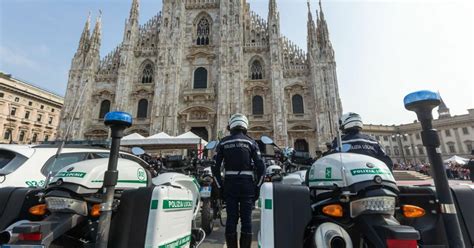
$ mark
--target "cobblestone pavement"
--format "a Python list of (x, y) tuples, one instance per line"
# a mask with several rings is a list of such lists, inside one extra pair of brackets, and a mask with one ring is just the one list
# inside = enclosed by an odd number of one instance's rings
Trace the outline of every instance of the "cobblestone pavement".
[[(226, 247), (225, 242), (225, 227), (224, 227), (220, 225), (218, 220), (216, 220), (214, 224), (214, 229), (212, 233), (208, 236), (200, 247), (201, 248), (221, 248)], [(258, 246), (257, 239), (258, 231), (260, 228), (260, 212), (257, 208), (253, 211), (252, 218), (254, 236), (252, 246), (252, 248), (257, 248)], [(240, 224), (237, 229), (240, 230)], [(224, 222), (225, 220), (225, 212), (224, 214)], [(198, 226), (200, 220), (198, 220)]]

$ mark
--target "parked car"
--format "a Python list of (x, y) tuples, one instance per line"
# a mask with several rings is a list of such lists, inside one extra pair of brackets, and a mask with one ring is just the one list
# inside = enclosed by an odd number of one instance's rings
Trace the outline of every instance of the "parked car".
[[(44, 186), (45, 180), (49, 172), (52, 171), (53, 175), (58, 171), (68, 165), (85, 160), (109, 157), (109, 149), (90, 146), (76, 145), (66, 145), (55, 162), (56, 147), (49, 145), (0, 145), (0, 187), (39, 187)], [(120, 155), (123, 158), (134, 161), (145, 167), (148, 166), (145, 161), (131, 154), (121, 152)]]

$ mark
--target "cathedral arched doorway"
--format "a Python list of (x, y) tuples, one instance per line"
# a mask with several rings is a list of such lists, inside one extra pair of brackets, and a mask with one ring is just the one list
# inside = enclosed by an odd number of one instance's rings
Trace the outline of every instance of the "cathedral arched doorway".
[[(190, 131), (195, 134), (201, 138), (206, 141), (209, 141), (209, 134), (207, 128), (203, 127), (191, 127), (191, 129)], [(198, 154), (202, 152), (203, 152), (202, 156), (208, 157), (208, 151), (207, 153), (205, 149), (204, 151), (204, 147), (201, 146), (197, 149), (199, 150), (193, 149), (188, 150), (188, 154)]]
[(209, 141), (209, 135), (208, 130), (204, 127), (192, 127), (190, 131), (192, 132), (203, 139), (203, 140), (208, 141)]
[(309, 152), (309, 146), (306, 140), (304, 139), (297, 139), (294, 144), (294, 148), (296, 151), (305, 152)]

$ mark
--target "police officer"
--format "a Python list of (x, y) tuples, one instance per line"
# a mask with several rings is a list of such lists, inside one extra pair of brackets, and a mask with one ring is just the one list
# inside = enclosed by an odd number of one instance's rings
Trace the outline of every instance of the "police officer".
[[(363, 123), (360, 114), (350, 112), (343, 115), (340, 119), (339, 124), (343, 134), (341, 138), (342, 148), (343, 152), (348, 152), (362, 154), (371, 156), (378, 159), (382, 161), (392, 170), (393, 166), (393, 162), (392, 161), (378, 142), (370, 136), (365, 134), (360, 133), (363, 127)], [(338, 151), (338, 143), (336, 138), (332, 144), (332, 151)]]
[[(263, 181), (265, 166), (260, 156), (260, 152), (257, 144), (253, 139), (246, 135), (248, 124), (248, 120), (243, 114), (234, 114), (229, 120), (227, 129), (230, 130), (230, 136), (223, 138), (217, 147), (216, 164), (211, 168), (219, 188), (222, 184), (221, 171), (221, 165), (224, 161), (225, 173), (224, 198), (226, 202), (227, 215), (226, 228), (225, 232), (227, 247), (232, 248), (237, 248), (237, 224), (240, 216), (241, 225), (240, 242), (240, 248), (250, 248), (252, 239), (252, 231), (251, 214), (255, 199), (258, 197), (258, 190)], [(254, 176), (254, 168), (256, 172), (256, 179)]]

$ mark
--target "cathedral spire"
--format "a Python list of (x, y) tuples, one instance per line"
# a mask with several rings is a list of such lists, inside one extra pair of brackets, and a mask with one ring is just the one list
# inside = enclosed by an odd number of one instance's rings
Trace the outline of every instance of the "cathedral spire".
[(311, 9), (310, 0), (307, 0), (308, 16), (308, 21), (309, 21), (313, 22), (313, 18), (312, 16)]
[(316, 35), (316, 29), (312, 14), (311, 9), (310, 0), (307, 0), (308, 13), (307, 30), (307, 36), (308, 48), (308, 52), (310, 52), (312, 48), (316, 45), (317, 40)]
[(136, 24), (138, 24), (139, 12), (139, 0), (133, 0), (132, 5), (130, 11), (129, 19), (129, 23)]
[(329, 33), (326, 20), (325, 19), (323, 10), (321, 0), (319, 0), (319, 13), (317, 23), (317, 36), (319, 45), (321, 49), (326, 48), (327, 48), (332, 51), (332, 45), (329, 38)]
[(276, 0), (270, 0), (269, 3), (268, 23), (269, 27), (271, 28), (270, 39), (275, 38), (279, 38), (280, 28), (280, 22), (278, 9), (277, 5)]
[(321, 0), (319, 0), (319, 5), (320, 11), (321, 19), (324, 20), (324, 15), (322, 7), (322, 3)]
[(86, 51), (88, 50), (90, 34), (90, 24), (91, 14), (90, 11), (84, 27), (80, 40), (78, 50)]
[(269, 3), (269, 19), (272, 18), (278, 17), (279, 13), (278, 15), (278, 10), (276, 0), (270, 0)]
[(98, 51), (100, 49), (101, 41), (101, 22), (102, 12), (103, 11), (99, 10), (99, 15), (96, 20), (95, 26), (90, 40), (91, 40), (91, 48), (95, 49)]

